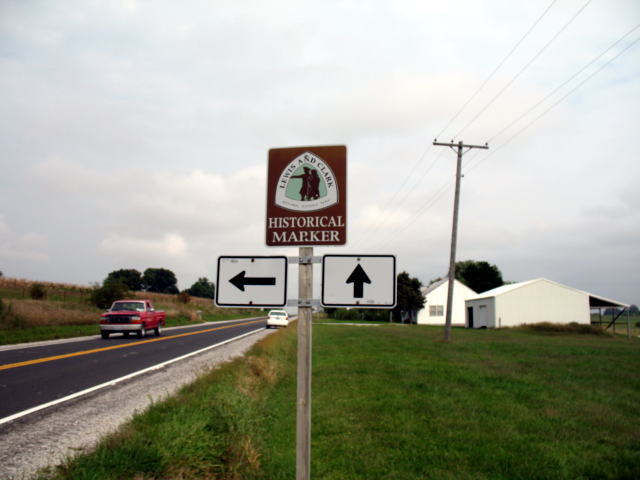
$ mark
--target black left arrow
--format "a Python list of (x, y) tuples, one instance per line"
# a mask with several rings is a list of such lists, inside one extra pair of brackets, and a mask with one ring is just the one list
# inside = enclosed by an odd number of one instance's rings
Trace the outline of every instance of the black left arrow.
[(347, 284), (352, 283), (354, 284), (354, 298), (363, 298), (363, 287), (364, 283), (371, 284), (370, 280), (363, 268), (358, 264), (354, 270), (350, 275), (346, 281)]
[(242, 291), (245, 291), (245, 286), (250, 285), (261, 285), (265, 286), (276, 285), (276, 277), (245, 277), (247, 271), (243, 271), (228, 281)]

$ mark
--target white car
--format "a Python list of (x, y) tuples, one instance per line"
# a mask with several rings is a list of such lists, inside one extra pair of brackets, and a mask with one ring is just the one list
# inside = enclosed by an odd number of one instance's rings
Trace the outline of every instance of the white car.
[(285, 310), (271, 310), (268, 314), (267, 323), (266, 328), (277, 327), (284, 327), (288, 326), (289, 322), (289, 316)]

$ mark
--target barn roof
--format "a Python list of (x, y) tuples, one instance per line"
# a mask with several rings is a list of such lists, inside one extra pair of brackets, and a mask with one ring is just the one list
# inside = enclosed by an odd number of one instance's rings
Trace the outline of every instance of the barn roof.
[(475, 300), (499, 296), (512, 291), (540, 281), (544, 281), (555, 285), (582, 293), (589, 297), (589, 304), (591, 308), (606, 307), (622, 307), (627, 308), (630, 306), (621, 302), (610, 299), (558, 283), (545, 278), (539, 278), (530, 280), (506, 285), (481, 293), (467, 300)]

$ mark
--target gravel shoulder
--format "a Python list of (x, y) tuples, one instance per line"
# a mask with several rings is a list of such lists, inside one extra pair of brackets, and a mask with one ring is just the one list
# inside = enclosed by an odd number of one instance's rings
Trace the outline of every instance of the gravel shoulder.
[(60, 464), (66, 458), (89, 450), (105, 435), (114, 431), (137, 413), (144, 411), (148, 406), (173, 394), (183, 386), (193, 381), (204, 372), (245, 354), (252, 345), (273, 332), (264, 328), (256, 333), (163, 368), (88, 395), (1, 426), (0, 431), (0, 478), (8, 480), (23, 480), (31, 478), (39, 469)]

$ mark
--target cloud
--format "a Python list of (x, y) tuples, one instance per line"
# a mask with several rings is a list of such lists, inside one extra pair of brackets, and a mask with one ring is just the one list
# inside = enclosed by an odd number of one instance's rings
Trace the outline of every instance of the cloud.
[(100, 244), (100, 249), (105, 253), (119, 257), (142, 259), (146, 258), (155, 259), (167, 257), (179, 257), (185, 255), (188, 251), (186, 240), (181, 235), (173, 233), (166, 234), (161, 238), (157, 239), (141, 238), (130, 236), (124, 234), (110, 233)]
[(47, 243), (44, 236), (31, 232), (23, 234), (17, 234), (11, 229), (4, 219), (3, 215), (0, 214), (0, 259), (3, 263), (12, 265), (17, 261), (40, 262), (45, 262), (49, 260), (49, 255), (46, 253), (47, 249)]
[(230, 175), (215, 174), (196, 169), (183, 173), (167, 170), (157, 170), (149, 172), (134, 167), (112, 171), (87, 167), (76, 162), (54, 158), (37, 164), (31, 169), (32, 175), (42, 187), (55, 194), (69, 197), (78, 204), (100, 213), (101, 223), (110, 225), (113, 230), (119, 228), (124, 232), (132, 226), (150, 233), (165, 232), (170, 229), (197, 235), (241, 228), (244, 223), (257, 221), (261, 217), (266, 193), (266, 168), (257, 166), (241, 169)]
[[(170, 263), (181, 281), (211, 273), (218, 254), (257, 254), (264, 250), (267, 150), (272, 147), (345, 143), (348, 147), (349, 248), (379, 248), (398, 254), (400, 265), (426, 281), (447, 272), (453, 188), (439, 189), (453, 178), (455, 153), (427, 147), (546, 7), (535, 2), (518, 5), (507, 1), (440, 3), (405, 0), (390, 2), (321, 2), (312, 6), (289, 0), (266, 6), (259, 2), (85, 2), (0, 4), (0, 90), (2, 97), (0, 203), (5, 218), (0, 225), (0, 255), (17, 270), (72, 282), (100, 278), (124, 262), (143, 268)], [(571, 286), (588, 275), (608, 280), (637, 260), (639, 172), (633, 158), (638, 102), (638, 49), (634, 47), (506, 146), (502, 144), (540, 109), (491, 142), (486, 161), (467, 173), (462, 186), (459, 255), (497, 263), (510, 279), (563, 275)], [(461, 135), (468, 143), (483, 143), (633, 27), (639, 8), (637, 0), (623, 0), (617, 5), (596, 1)], [(559, 2), (439, 139), (449, 140), (514, 76), (585, 1)], [(48, 258), (49, 269), (37, 269), (21, 258)], [(633, 277), (619, 289), (631, 298), (640, 283)], [(475, 162), (475, 151), (465, 155), (464, 169)]]

